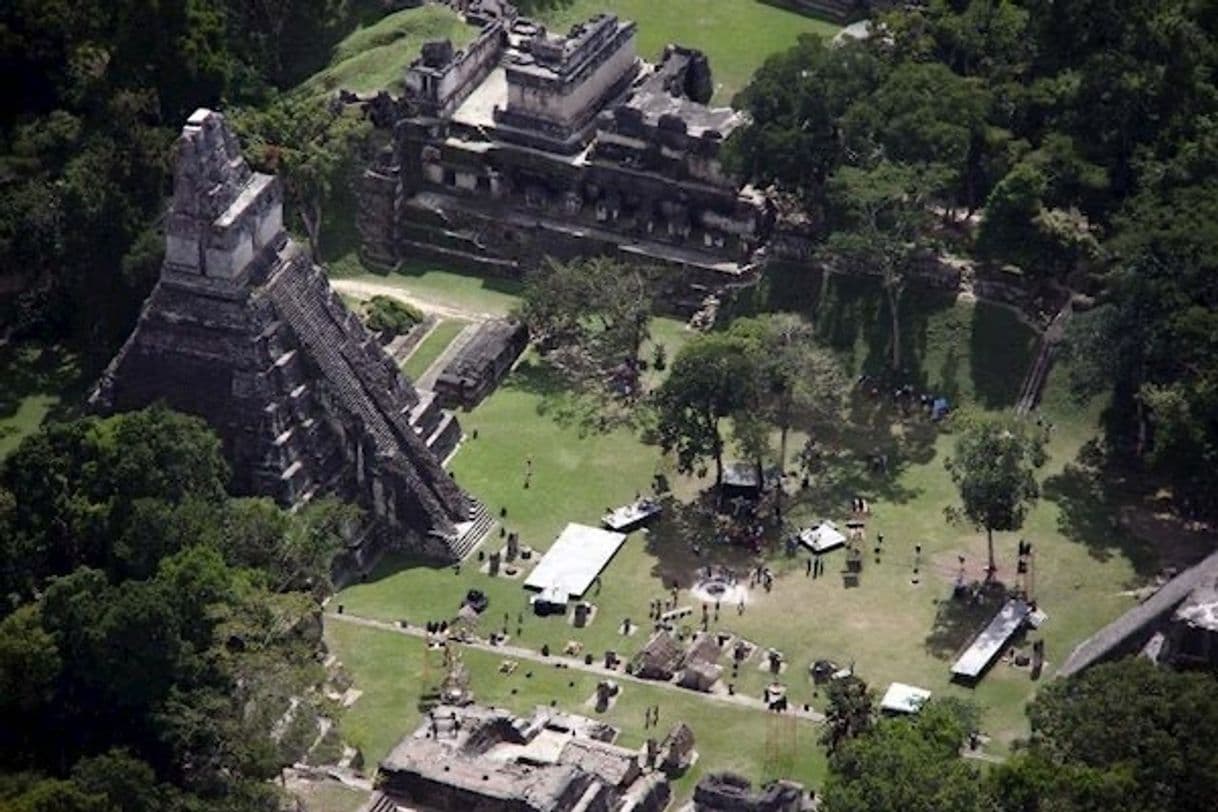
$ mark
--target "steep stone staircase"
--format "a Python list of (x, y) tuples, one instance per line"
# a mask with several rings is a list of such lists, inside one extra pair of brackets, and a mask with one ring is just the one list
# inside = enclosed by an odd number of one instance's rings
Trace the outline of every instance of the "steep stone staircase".
[(483, 503), (475, 499), (471, 499), (471, 506), (470, 519), (466, 522), (458, 524), (455, 532), (442, 536), (442, 540), (451, 552), (454, 561), (460, 561), (467, 557), (491, 531), (496, 523), (494, 518)]
[(1069, 299), (1050, 323), (1043, 336), (1038, 354), (1022, 385), (1015, 412), (1020, 415), (1027, 415), (1038, 405), (1053, 361), (1057, 353), (1059, 345), (1063, 338), (1066, 325), (1073, 311)]
[(366, 812), (398, 812), (399, 808), (396, 803), (383, 793), (378, 792), (371, 802), (369, 806), (365, 807)]
[(855, 0), (761, 0), (767, 4), (790, 10), (808, 16), (832, 21), (843, 25), (865, 16), (868, 4), (859, 2)]

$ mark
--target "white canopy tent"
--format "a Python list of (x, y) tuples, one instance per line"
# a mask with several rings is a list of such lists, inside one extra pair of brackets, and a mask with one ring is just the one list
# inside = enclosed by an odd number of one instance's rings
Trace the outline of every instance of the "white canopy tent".
[(834, 523), (826, 520), (815, 526), (801, 531), (799, 535), (799, 541), (815, 553), (823, 553), (846, 544), (846, 536), (840, 532)]
[(627, 532), (634, 527), (661, 513), (662, 507), (658, 501), (650, 499), (641, 499), (637, 501), (614, 509), (602, 518), (602, 522), (609, 530)]
[(580, 598), (625, 542), (626, 535), (570, 522), (525, 581), (524, 588), (544, 593), (550, 601), (560, 593), (570, 598)]
[(881, 702), (881, 709), (886, 712), (908, 714), (918, 712), (921, 708), (932, 696), (931, 691), (902, 683), (898, 682), (892, 682), (886, 691)]

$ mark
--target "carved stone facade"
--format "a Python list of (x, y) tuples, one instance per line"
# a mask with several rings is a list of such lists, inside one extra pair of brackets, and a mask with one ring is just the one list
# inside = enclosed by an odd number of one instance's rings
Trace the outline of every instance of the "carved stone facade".
[(594, 720), (539, 707), (531, 716), (519, 717), (498, 709), (472, 705), (460, 707), (442, 705), (432, 710), (417, 731), (400, 741), (379, 766), (376, 782), (379, 791), (364, 809), (406, 808), (465, 812), (659, 812), (668, 806), (672, 792), (664, 774), (644, 767), (639, 752), (612, 744), (619, 731)]
[[(453, 417), (442, 412), (432, 398), (422, 398), (362, 324), (330, 288), (325, 274), (283, 231), (282, 190), (276, 178), (250, 171), (222, 114), (200, 109), (189, 119), (178, 141), (173, 204), (167, 220), (166, 257), (159, 282), (146, 303), (134, 332), (105, 371), (90, 402), (100, 412), (131, 410), (162, 399), (175, 409), (204, 417), (221, 438), (233, 472), (233, 492), (268, 497), (293, 508), (320, 496), (335, 495), (361, 504), (373, 520), (366, 536), (452, 560), (472, 543), (465, 531), (474, 525), (473, 504), (441, 467), (438, 455), (449, 451), (461, 434)], [(347, 566), (362, 565), (367, 548), (359, 548)]]
[(603, 13), (559, 36), (518, 14), (505, 0), (453, 3), (479, 31), (472, 45), (457, 51), (447, 42), (429, 43), (408, 70), (391, 148), (367, 171), (362, 186), (360, 223), (365, 259), (389, 265), (410, 256), (428, 256), (501, 274), (518, 274), (550, 255), (559, 259), (596, 254), (681, 268), (681, 291), (665, 300), (695, 311), (709, 292), (754, 282), (773, 223), (773, 211), (759, 192), (744, 187), (722, 169), (718, 156), (723, 141), (746, 120), (740, 112), (706, 105), (713, 87), (707, 59), (697, 51), (669, 45), (657, 66), (635, 56), (635, 24)]

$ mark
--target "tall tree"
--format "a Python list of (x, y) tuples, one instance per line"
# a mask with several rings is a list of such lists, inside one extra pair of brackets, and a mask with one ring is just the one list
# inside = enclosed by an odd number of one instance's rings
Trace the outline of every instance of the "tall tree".
[(822, 741), (831, 753), (836, 753), (843, 744), (869, 732), (875, 720), (874, 693), (862, 679), (851, 673), (842, 677), (833, 679), (827, 687), (826, 729), (822, 735)]
[[(80, 565), (115, 569), (117, 548), (133, 515), (141, 513), (140, 501), (150, 497), (174, 505), (189, 498), (219, 504), (229, 474), (218, 439), (201, 420), (156, 407), (104, 419), (90, 418), (49, 426), (27, 439), (0, 464), (0, 487), (12, 494), (12, 506), (0, 516), (10, 530), (0, 542), (0, 590), (5, 594), (31, 595), (49, 576), (67, 574)], [(138, 552), (138, 541), (128, 549)]]
[(1007, 417), (967, 417), (952, 455), (945, 464), (960, 493), (963, 515), (977, 526), (986, 530), (988, 556), (987, 577), (992, 578), (996, 571), (993, 532), (1018, 530), (1040, 493), (1034, 471), (1046, 462), (1043, 435), (1025, 422)]
[(779, 434), (778, 466), (785, 471), (789, 432), (796, 426), (811, 430), (812, 424), (843, 419), (850, 383), (841, 363), (833, 353), (819, 344), (812, 324), (797, 314), (778, 313), (756, 318), (738, 319), (732, 323), (728, 334), (750, 340), (754, 369), (758, 379), (754, 392), (758, 401), (746, 410), (768, 427), (778, 428)]
[(1218, 684), (1211, 673), (1176, 673), (1137, 657), (1100, 665), (1066, 680), (1055, 681), (1040, 691), (1028, 709), (1032, 733), (1019, 756), (994, 770), (990, 776), (991, 794), (1000, 812), (1039, 812), (1108, 809), (1124, 812), (1199, 812), (1212, 808), (1218, 788)]
[(829, 775), (824, 788), (823, 804), (834, 812), (875, 812), (879, 810), (901, 810), (905, 812), (977, 812), (987, 807), (979, 771), (960, 757), (959, 750), (969, 731), (952, 705), (930, 701), (915, 716), (880, 720), (875, 727), (862, 735), (843, 741), (831, 754)]
[(649, 335), (649, 323), (660, 280), (659, 271), (651, 266), (619, 262), (601, 256), (565, 262), (549, 259), (527, 276), (519, 314), (541, 346), (561, 366), (582, 381), (598, 379), (603, 381), (608, 372), (625, 361), (637, 363), (641, 346)]
[(716, 486), (722, 483), (724, 443), (721, 427), (722, 420), (755, 401), (756, 374), (748, 342), (734, 336), (712, 333), (701, 336), (682, 347), (674, 360), (670, 374), (655, 395), (659, 416), (658, 432), (662, 448), (677, 453), (679, 469), (685, 473), (691, 472), (709, 458), (714, 460), (716, 468)]
[(249, 147), (248, 156), (255, 166), (278, 175), (284, 184), (287, 202), (304, 227), (313, 257), (319, 262), (324, 261), (321, 238), (327, 204), (338, 189), (351, 182), (372, 125), (356, 112), (334, 103), (327, 97), (316, 97), (298, 93), (285, 95), (263, 110), (249, 109), (241, 111), (233, 118), (234, 127)]
[(803, 35), (791, 50), (769, 57), (733, 104), (750, 112), (751, 124), (734, 132), (724, 147), (725, 166), (740, 175), (767, 184), (775, 183), (813, 205), (823, 204), (824, 183), (844, 159), (840, 120), (853, 103), (868, 96), (882, 81), (888, 67), (866, 44), (852, 41), (837, 47), (814, 35)]
[(831, 180), (831, 195), (843, 217), (842, 227), (829, 235), (820, 253), (821, 259), (829, 270), (839, 269), (878, 276), (885, 292), (890, 317), (891, 363), (892, 370), (900, 370), (902, 361), (900, 308), (903, 295), (917, 262), (926, 252), (931, 216), (927, 206), (928, 190), (936, 186), (935, 170), (882, 161), (873, 168), (841, 167)]
[(925, 168), (923, 182), (932, 177), (935, 185), (924, 192), (934, 195), (946, 210), (961, 201), (971, 213), (983, 200), (979, 177), (987, 116), (991, 101), (990, 95), (980, 81), (959, 76), (939, 62), (898, 64), (884, 83), (869, 96), (856, 102), (844, 116), (842, 126), (846, 143), (855, 165), (868, 166), (882, 160)]

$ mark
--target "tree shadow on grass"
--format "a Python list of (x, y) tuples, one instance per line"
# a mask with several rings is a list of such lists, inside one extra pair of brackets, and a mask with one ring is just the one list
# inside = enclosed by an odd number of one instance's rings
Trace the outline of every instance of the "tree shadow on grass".
[(350, 577), (345, 580), (339, 590), (362, 584), (372, 584), (391, 577), (401, 572), (416, 569), (427, 569), (439, 577), (447, 570), (450, 574), (452, 570), (451, 565), (441, 563), (433, 559), (429, 559), (415, 553), (397, 550), (387, 550), (377, 558), (371, 568), (365, 571), (353, 566)]
[(970, 341), (970, 369), (976, 401), (986, 409), (999, 409), (1014, 406), (1018, 399), (1024, 379), (1039, 351), (1039, 338), (1033, 330), (1021, 320), (1011, 308), (987, 302), (976, 302)]
[(684, 504), (670, 495), (664, 499), (664, 512), (647, 534), (646, 550), (657, 558), (651, 573), (667, 589), (675, 585), (682, 589), (688, 589), (698, 581), (700, 569), (709, 566), (730, 568), (743, 578), (751, 566), (756, 566), (757, 557), (749, 548), (713, 541), (726, 524), (725, 518), (713, 510), (714, 494), (705, 491), (694, 501)]
[(1151, 543), (1129, 532), (1120, 521), (1123, 506), (1129, 505), (1134, 498), (1122, 477), (1101, 458), (1094, 440), (1083, 447), (1077, 460), (1066, 465), (1062, 472), (1046, 479), (1043, 484), (1043, 498), (1059, 506), (1058, 531), (1068, 539), (1084, 545), (1094, 560), (1105, 562), (1117, 554), (1128, 559), (1138, 575), (1145, 577), (1154, 574), (1160, 567), (1160, 556)]
[[(851, 499), (860, 496), (874, 502), (906, 503), (920, 496), (920, 490), (902, 484), (903, 475), (912, 467), (926, 465), (934, 459), (940, 428), (919, 412), (903, 415), (883, 395), (875, 396), (856, 390), (851, 397), (849, 418), (846, 422), (817, 425), (811, 432), (822, 452), (814, 463), (808, 488), (800, 490), (793, 498), (794, 504), (807, 506), (824, 515), (831, 515), (845, 509)], [(885, 458), (887, 469), (876, 465), (877, 458)]]
[(581, 438), (608, 433), (621, 428), (637, 429), (643, 410), (635, 403), (618, 398), (601, 388), (578, 381), (544, 361), (527, 359), (518, 365), (506, 382), (505, 387), (526, 392), (539, 398), (536, 410), (538, 416), (549, 418), (562, 428), (575, 428)]
[(1168, 569), (1182, 569), (1193, 564), (1215, 548), (1214, 532), (1187, 523), (1175, 512), (1169, 498), (1158, 498), (1150, 485), (1135, 482), (1115, 464), (1101, 458), (1093, 441), (1080, 452), (1079, 459), (1066, 465), (1061, 473), (1047, 479), (1043, 486), (1043, 497), (1059, 506), (1058, 527), (1063, 536), (1086, 547), (1092, 558), (1104, 562), (1121, 555), (1131, 563), (1138, 578), (1130, 587), (1139, 586), (1148, 578)]
[(938, 601), (936, 615), (930, 632), (924, 640), (924, 648), (933, 657), (943, 660), (950, 660), (959, 655), (1002, 607), (1007, 599), (1007, 588), (1000, 582), (993, 582), (982, 587), (976, 599), (947, 597)]

